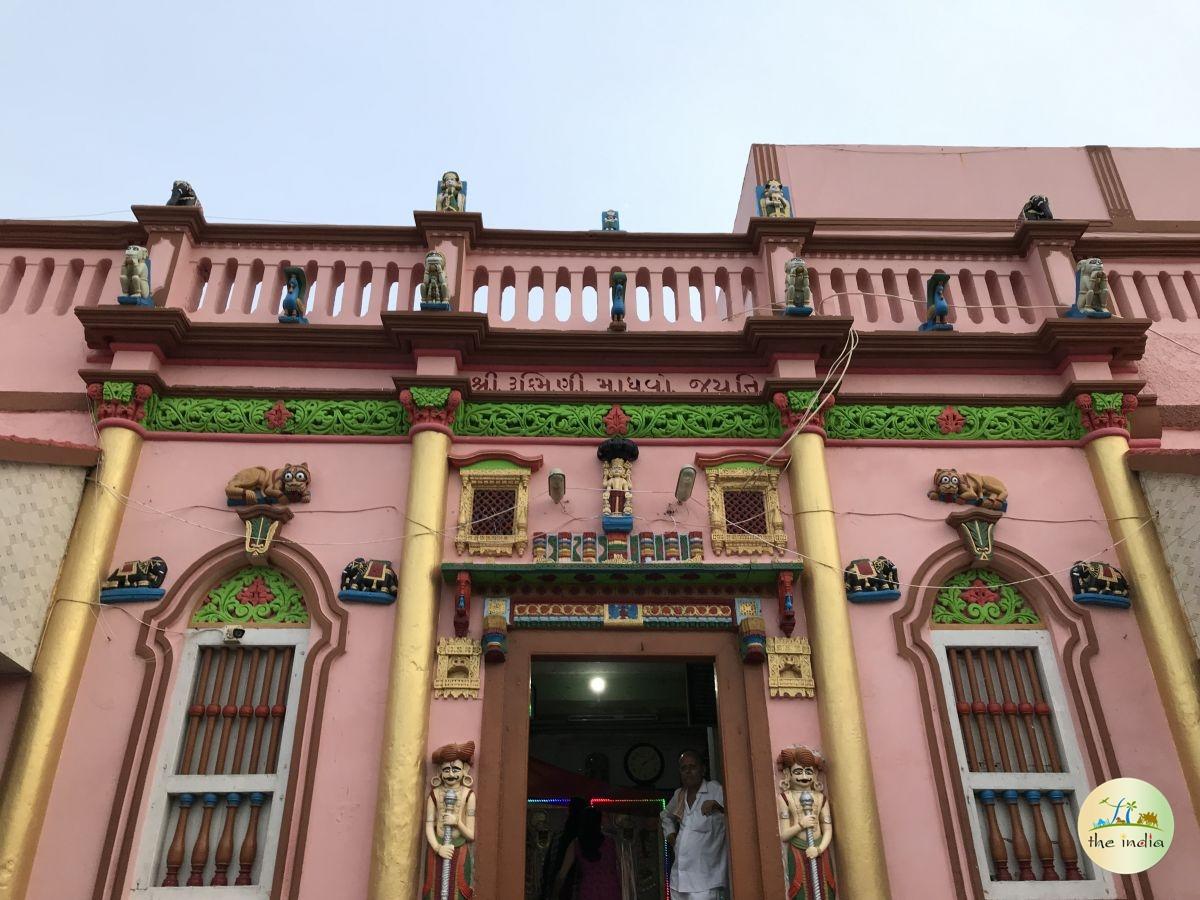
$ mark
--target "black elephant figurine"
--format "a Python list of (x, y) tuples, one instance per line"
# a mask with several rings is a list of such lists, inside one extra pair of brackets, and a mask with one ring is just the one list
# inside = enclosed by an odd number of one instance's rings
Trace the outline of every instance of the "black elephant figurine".
[(900, 593), (897, 568), (888, 558), (881, 556), (872, 559), (857, 559), (848, 564), (844, 571), (844, 578), (848, 599), (854, 602), (877, 601), (898, 599)]
[(385, 603), (395, 602), (398, 590), (398, 580), (396, 572), (390, 561), (370, 559), (359, 557), (347, 564), (343, 571), (339, 599), (346, 600)]
[(1102, 562), (1078, 561), (1070, 570), (1071, 584), (1075, 602), (1086, 605), (1100, 605), (1127, 608), (1131, 605), (1129, 583), (1121, 571), (1111, 564)]

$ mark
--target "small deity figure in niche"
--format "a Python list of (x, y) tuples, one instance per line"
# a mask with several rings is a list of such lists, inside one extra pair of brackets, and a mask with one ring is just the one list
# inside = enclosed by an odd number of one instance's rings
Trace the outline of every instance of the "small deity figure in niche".
[(425, 268), (423, 280), (419, 290), (423, 309), (433, 309), (448, 310), (450, 306), (450, 293), (445, 272), (446, 257), (439, 251), (430, 251), (425, 258)]
[(785, 264), (785, 295), (786, 301), (785, 314), (791, 315), (808, 316), (814, 312), (811, 296), (810, 279), (806, 264), (803, 259), (797, 257), (790, 260)]
[(1067, 311), (1066, 316), (1076, 318), (1107, 318), (1112, 316), (1109, 306), (1109, 291), (1107, 279), (1101, 258), (1087, 258), (1078, 262), (1076, 272), (1076, 298), (1073, 306)]
[(610, 284), (612, 300), (611, 315), (611, 322), (607, 330), (620, 332), (626, 330), (625, 315), (625, 300), (627, 277), (625, 273), (619, 270), (611, 273), (610, 278)]
[(439, 180), (435, 211), (460, 212), (465, 211), (465, 202), (467, 183), (461, 180), (457, 172), (447, 170)]
[(286, 293), (282, 302), (282, 312), (277, 319), (281, 322), (307, 324), (307, 277), (303, 268), (290, 266), (284, 269), (286, 288)]
[(1054, 220), (1047, 197), (1040, 195), (1032, 195), (1021, 211), (1019, 219), (1029, 221)]
[(602, 231), (620, 231), (619, 216), (618, 210), (602, 210)]
[(792, 214), (790, 201), (781, 182), (776, 179), (769, 179), (765, 185), (761, 187), (761, 193), (758, 198), (759, 210), (760, 215), (767, 217), (781, 217), (790, 218)]
[(150, 270), (147, 247), (138, 245), (129, 245), (125, 252), (119, 277), (122, 293), (117, 302), (124, 305), (153, 305), (150, 289)]
[(608, 515), (632, 515), (631, 499), (632, 495), (631, 472), (630, 464), (624, 459), (616, 458), (603, 464), (603, 514)]
[(776, 761), (782, 776), (777, 803), (780, 841), (783, 845), (785, 870), (785, 897), (789, 900), (834, 900), (836, 892), (829, 852), (833, 832), (830, 810), (817, 774), (824, 769), (824, 760), (819, 752), (805, 745), (782, 749)]
[(929, 331), (933, 330), (944, 331), (953, 330), (953, 325), (947, 321), (949, 310), (948, 302), (945, 296), (945, 289), (950, 277), (947, 273), (936, 273), (929, 278), (927, 285), (927, 302), (926, 321), (919, 326), (919, 331)]
[(433, 751), (432, 761), (436, 770), (425, 807), (425, 832), (429, 848), (426, 855), (424, 880), (420, 896), (423, 900), (470, 900), (474, 897), (473, 882), (473, 844), (475, 840), (475, 798), (470, 770), (475, 750), (474, 741), (461, 744), (448, 744)]
[(172, 190), (169, 198), (165, 205), (170, 206), (199, 206), (200, 204), (196, 193), (189, 183), (183, 180), (175, 180), (173, 184)]

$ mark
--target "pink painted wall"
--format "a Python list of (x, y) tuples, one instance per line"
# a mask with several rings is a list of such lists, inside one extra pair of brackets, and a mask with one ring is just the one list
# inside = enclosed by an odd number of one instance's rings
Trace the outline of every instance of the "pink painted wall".
[[(898, 567), (902, 583), (908, 583), (928, 556), (957, 537), (944, 520), (950, 508), (926, 499), (934, 470), (943, 466), (996, 475), (1009, 487), (1009, 512), (996, 528), (997, 541), (1017, 548), (1040, 562), (1069, 594), (1068, 568), (1082, 557), (1116, 561), (1104, 519), (1082, 449), (956, 448), (918, 453), (909, 449), (833, 447), (827, 452), (843, 558), (887, 555)], [(888, 861), (894, 896), (951, 896), (948, 862), (943, 854), (930, 852), (931, 834), (910, 824), (940, 820), (914, 670), (897, 652), (892, 619), (908, 597), (901, 600), (885, 606), (851, 605), (851, 615)], [(1099, 656), (1090, 667), (1122, 774), (1156, 783), (1177, 809), (1175, 843), (1165, 860), (1149, 872), (1157, 896), (1186, 897), (1195, 885), (1192, 861), (1200, 850), (1200, 830), (1189, 810), (1188, 793), (1134, 617), (1130, 612), (1088, 609), (1099, 644)], [(1061, 651), (1064, 634), (1054, 626), (1050, 629)], [(896, 513), (895, 517), (858, 516), (854, 513)], [(1064, 524), (1061, 519), (1085, 519)]]
[[(168, 589), (190, 564), (241, 532), (241, 521), (225, 507), (223, 488), (227, 477), (247, 465), (308, 461), (314, 474), (312, 503), (294, 507), (297, 517), (282, 532), (317, 557), (336, 593), (344, 563), (359, 555), (400, 561), (409, 450), (404, 445), (351, 445), (274, 441), (268, 446), (226, 442), (152, 441), (145, 444), (131, 499), (192, 521), (191, 525), (129, 506), (113, 559), (120, 560), (160, 555), (169, 562)], [(304, 897), (365, 896), (370, 852), (395, 606), (348, 605), (347, 653), (331, 663), (301, 890)], [(90, 897), (145, 666), (134, 654), (139, 617), (149, 606), (134, 604), (102, 608), (53, 790), (30, 890), (30, 897)], [(62, 847), (72, 847), (73, 866), (62, 866)], [(341, 861), (335, 868), (322, 864), (333, 857)]]
[[(783, 182), (790, 187), (794, 215), (801, 218), (862, 218), (997, 219), (1013, 222), (1031, 194), (1046, 194), (1057, 219), (1107, 219), (1107, 211), (1083, 148), (1019, 148), (845, 145), (774, 145)], [(743, 231), (754, 210), (755, 177), (752, 158), (747, 167), (733, 231)], [(1200, 154), (1190, 164), (1200, 162)]]
[(1171, 220), (1194, 219), (1200, 204), (1200, 181), (1196, 178), (1200, 166), (1200, 150), (1189, 148), (1112, 148), (1112, 154), (1118, 168), (1135, 216), (1140, 219), (1156, 219)]

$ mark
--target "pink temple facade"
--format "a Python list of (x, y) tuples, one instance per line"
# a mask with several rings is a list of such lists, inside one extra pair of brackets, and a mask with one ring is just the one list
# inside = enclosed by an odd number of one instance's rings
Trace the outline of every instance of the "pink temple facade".
[[(0, 507), (10, 562), (0, 573), (0, 743), (9, 753), (0, 794), (0, 898), (429, 897), (481, 898), (546, 897), (570, 797), (600, 808), (607, 838), (620, 851), (622, 900), (666, 896), (671, 869), (658, 816), (679, 784), (677, 758), (695, 749), (724, 789), (733, 898), (816, 897), (800, 844), (780, 840), (780, 752), (818, 747), (833, 837), (821, 861), (843, 897), (1176, 898), (1194, 894), (1200, 791), (1200, 569), (1200, 149), (752, 146), (732, 231), (722, 234), (493, 230), (470, 205), (415, 212), (412, 227), (215, 224), (199, 205), (134, 205), (135, 222), (0, 222)], [(1076, 818), (1091, 789), (1119, 776), (1153, 783), (1175, 813), (1170, 850), (1140, 874), (1110, 874), (1087, 858)], [(454, 856), (444, 869), (425, 831), (442, 841), (446, 764), (465, 770)], [(1099, 301), (1112, 316), (1074, 317), (1089, 259), (1102, 260)], [(129, 245), (148, 249), (145, 301), (123, 281)], [(762, 216), (772, 181), (786, 188), (786, 214)], [(436, 308), (433, 254), (440, 253), (450, 309)], [(1021, 213), (1031, 195), (1048, 197), (1052, 219)], [(937, 284), (950, 328), (933, 328)], [(306, 322), (282, 321), (298, 293)]]

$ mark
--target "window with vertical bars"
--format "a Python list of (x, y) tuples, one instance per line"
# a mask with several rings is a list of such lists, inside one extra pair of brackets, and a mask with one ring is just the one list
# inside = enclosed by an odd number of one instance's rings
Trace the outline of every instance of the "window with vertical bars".
[(164, 749), (163, 771), (151, 804), (149, 823), (158, 830), (147, 838), (148, 867), (139, 871), (138, 887), (150, 898), (225, 887), (243, 887), (239, 896), (268, 896), (269, 890), (291, 754), (296, 698), (309, 631), (296, 628), (247, 628), (240, 645), (224, 645), (221, 633), (210, 630), (193, 633), (177, 700)]
[(743, 534), (768, 535), (765, 500), (763, 490), (724, 490), (725, 514), (727, 529), (731, 535)]
[(1044, 898), (1087, 898), (1116, 896), (1106, 875), (1091, 868), (1079, 845), (1076, 831), (1077, 805), (1089, 790), (1047, 631), (1039, 628), (934, 628), (933, 638), (939, 654), (959, 769), (967, 795), (977, 859), (987, 898), (1037, 900)]
[(477, 535), (509, 535), (514, 533), (517, 496), (516, 490), (476, 488), (473, 493), (471, 516), (471, 533)]

